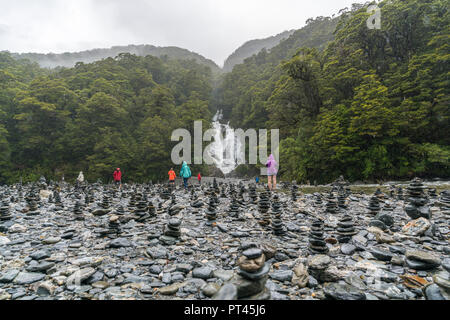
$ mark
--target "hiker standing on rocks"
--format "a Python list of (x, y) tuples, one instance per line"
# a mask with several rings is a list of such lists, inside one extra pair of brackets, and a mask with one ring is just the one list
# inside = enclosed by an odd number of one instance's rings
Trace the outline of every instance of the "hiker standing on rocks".
[(274, 154), (270, 154), (266, 165), (267, 169), (268, 179), (268, 186), (270, 190), (272, 190), (276, 189), (276, 176), (278, 171), (276, 167), (277, 167), (277, 163), (274, 158), (273, 155)]
[(199, 184), (200, 186), (201, 184), (202, 177), (200, 173), (199, 173), (197, 177)]
[(120, 168), (118, 168), (114, 171), (113, 175), (114, 181), (117, 186), (118, 184), (120, 189), (122, 187), (121, 180), (122, 176), (122, 172), (121, 172)]
[(172, 167), (168, 173), (169, 177), (169, 184), (173, 185), (175, 184), (176, 174), (174, 170), (173, 169)]
[(192, 175), (191, 170), (187, 164), (186, 160), (185, 162), (184, 160), (182, 166), (180, 173), (180, 177), (184, 178), (183, 179), (185, 189), (189, 188), (188, 187), (188, 180)]

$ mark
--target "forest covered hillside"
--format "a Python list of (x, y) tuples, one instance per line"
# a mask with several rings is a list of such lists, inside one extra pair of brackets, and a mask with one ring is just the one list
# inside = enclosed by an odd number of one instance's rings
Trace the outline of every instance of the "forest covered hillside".
[(281, 33), (277, 35), (262, 39), (257, 39), (248, 41), (241, 46), (232, 53), (226, 60), (223, 68), (224, 72), (230, 72), (235, 65), (240, 64), (247, 58), (253, 55), (258, 53), (263, 49), (269, 50), (270, 49), (277, 45), (283, 40), (287, 38), (295, 32), (295, 30), (289, 30)]
[(182, 48), (172, 46), (168, 47), (159, 47), (151, 45), (130, 45), (126, 46), (115, 46), (110, 48), (96, 49), (78, 52), (70, 52), (58, 54), (51, 53), (47, 54), (35, 53), (11, 53), (13, 57), (27, 59), (37, 63), (44, 68), (67, 67), (74, 67), (77, 62), (90, 63), (104, 59), (109, 57), (113, 58), (122, 53), (128, 53), (140, 56), (145, 56), (150, 55), (158, 57), (166, 56), (171, 59), (189, 60), (192, 59), (199, 63), (210, 67), (212, 72), (216, 73), (220, 72), (220, 68), (213, 61), (202, 56), (201, 55)]
[(378, 3), (381, 10), (381, 29), (369, 29), (366, 24), (371, 15), (367, 10), (367, 5), (355, 5), (349, 10), (343, 10), (338, 18), (321, 17), (309, 20), (306, 27), (298, 31), (268, 52), (264, 50), (234, 67), (233, 71), (224, 75), (220, 86), (215, 93), (214, 106), (224, 110), (224, 114), (234, 128), (268, 128), (280, 129), (280, 175), (287, 180), (329, 182), (342, 175), (351, 180), (371, 180), (420, 176), (450, 177), (449, 92), (449, 47), (450, 25), (448, 1), (438, 0), (391, 0)]

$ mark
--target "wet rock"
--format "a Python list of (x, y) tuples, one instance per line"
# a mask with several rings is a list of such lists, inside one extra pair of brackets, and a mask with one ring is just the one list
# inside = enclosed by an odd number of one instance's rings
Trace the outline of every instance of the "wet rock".
[(238, 296), (238, 292), (237, 288), (234, 284), (230, 283), (228, 283), (221, 287), (221, 288), (213, 297), (213, 299), (218, 300), (237, 300)]
[(420, 236), (424, 234), (431, 226), (431, 224), (427, 219), (423, 218), (419, 218), (419, 219), (411, 221), (405, 225), (402, 229), (402, 233), (413, 236)]
[(286, 282), (284, 281), (290, 282), (292, 279), (294, 274), (293, 271), (289, 270), (279, 270), (281, 271), (276, 271), (269, 274), (269, 277), (272, 279), (277, 280), (282, 282)]
[(329, 283), (324, 286), (324, 292), (325, 296), (331, 299), (336, 300), (366, 300), (366, 297), (364, 293), (360, 291), (355, 287), (351, 285), (347, 284)]
[(20, 285), (29, 284), (40, 281), (46, 277), (46, 275), (41, 273), (21, 272), (15, 277), (14, 282), (14, 283)]
[(109, 243), (109, 247), (114, 248), (130, 247), (132, 246), (131, 242), (127, 239), (123, 238), (118, 238), (113, 240)]
[(198, 268), (195, 268), (192, 272), (192, 277), (194, 278), (198, 278), (206, 280), (209, 279), (213, 277), (213, 271), (211, 268), (207, 267), (202, 267)]

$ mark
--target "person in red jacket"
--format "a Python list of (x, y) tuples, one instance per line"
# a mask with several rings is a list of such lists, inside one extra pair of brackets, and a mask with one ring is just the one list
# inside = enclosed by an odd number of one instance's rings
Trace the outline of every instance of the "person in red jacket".
[(113, 176), (115, 184), (120, 186), (121, 189), (121, 183), (122, 173), (120, 169), (121, 168), (118, 168), (114, 171)]
[(202, 178), (200, 173), (199, 172), (197, 179), (198, 177), (198, 181), (201, 186), (201, 180)]

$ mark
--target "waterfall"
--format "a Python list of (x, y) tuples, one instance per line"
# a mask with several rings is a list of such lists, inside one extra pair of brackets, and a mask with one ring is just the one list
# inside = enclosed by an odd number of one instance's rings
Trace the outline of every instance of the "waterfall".
[(221, 124), (220, 121), (223, 117), (222, 111), (220, 109), (213, 118), (212, 126), (215, 131), (214, 138), (214, 142), (212, 142), (209, 155), (213, 160), (216, 167), (221, 170), (224, 175), (228, 174), (234, 170), (237, 166), (237, 162), (238, 150), (240, 150), (240, 142), (235, 136), (234, 129), (231, 128), (229, 124)]

